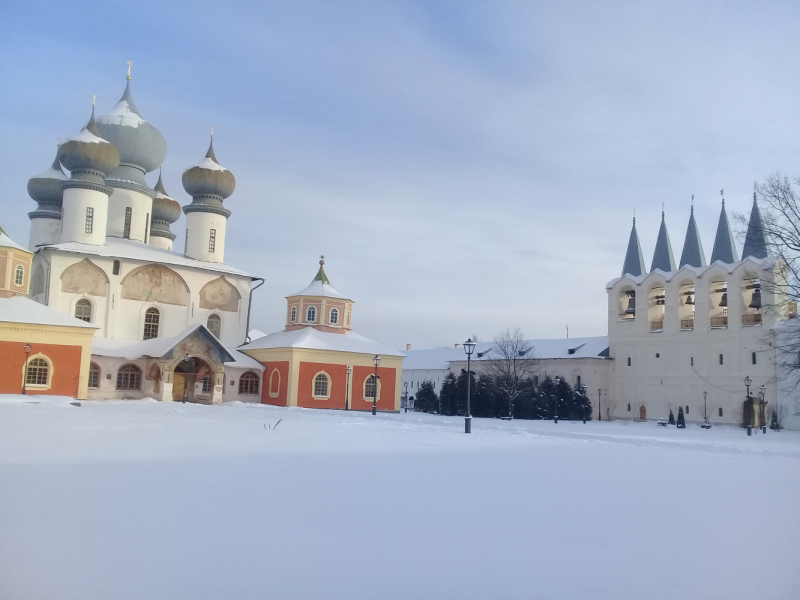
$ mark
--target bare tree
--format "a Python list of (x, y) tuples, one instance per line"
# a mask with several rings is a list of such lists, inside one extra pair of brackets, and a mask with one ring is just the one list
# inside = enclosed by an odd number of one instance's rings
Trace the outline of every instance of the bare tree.
[(777, 422), (778, 430), (783, 429), (785, 420), (789, 414), (789, 408), (784, 404), (780, 404), (776, 407), (768, 406), (766, 413), (766, 422), (771, 425), (773, 422)]
[(610, 423), (610, 421), (614, 420), (615, 413), (617, 404), (616, 400), (608, 398), (606, 400), (605, 406), (607, 413), (607, 419)]
[[(755, 193), (760, 205), (761, 231), (753, 232), (764, 236), (770, 256), (774, 257), (774, 264), (765, 265), (765, 277), (758, 282), (763, 290), (769, 292), (770, 302), (762, 302), (762, 311), (789, 317), (796, 315), (800, 292), (800, 176), (791, 180), (787, 177), (776, 173), (770, 176), (761, 184), (757, 184)], [(785, 330), (776, 334), (777, 358), (780, 376), (791, 382), (791, 389), (795, 389), (800, 383), (800, 319), (791, 318), (782, 326)], [(748, 215), (738, 213), (733, 216), (739, 225), (738, 229), (745, 238), (751, 221)]]
[(520, 328), (516, 327), (512, 332), (508, 328), (494, 336), (492, 347), (489, 353), (489, 358), (486, 362), (485, 371), (493, 378), (498, 389), (508, 398), (509, 406), (509, 417), (513, 418), (514, 401), (522, 393), (522, 382), (532, 376), (539, 369), (534, 354), (534, 348), (526, 341)]

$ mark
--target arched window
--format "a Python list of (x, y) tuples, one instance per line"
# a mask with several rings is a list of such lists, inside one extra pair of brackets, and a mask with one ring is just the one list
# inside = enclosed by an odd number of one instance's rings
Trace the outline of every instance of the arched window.
[(290, 318), (291, 322), (295, 322), (297, 317), (297, 309), (294, 305), (291, 309), (291, 314)]
[(15, 285), (20, 287), (23, 283), (24, 279), (24, 269), (22, 265), (17, 265), (15, 272)]
[(26, 383), (28, 385), (40, 385), (44, 386), (48, 385), (49, 366), (47, 361), (42, 358), (34, 358), (28, 362), (27, 368)]
[(319, 373), (315, 378), (314, 383), (314, 397), (329, 397), (329, 380), (327, 375), (323, 373)]
[(99, 366), (95, 362), (90, 363), (88, 386), (90, 388), (99, 388), (100, 374), (101, 374)]
[(348, 311), (346, 317), (346, 324), (349, 328), (350, 324), (350, 311)]
[(133, 364), (125, 364), (119, 368), (117, 375), (117, 383), (116, 388), (119, 390), (139, 390), (141, 387), (141, 376), (142, 372), (140, 368)]
[(276, 397), (279, 395), (280, 385), (280, 373), (277, 368), (272, 370), (269, 381), (269, 389), (270, 397)]
[(312, 322), (312, 323), (316, 321), (316, 309), (314, 306), (310, 306), (307, 310), (307, 322)]
[(240, 376), (239, 383), (239, 394), (243, 394), (254, 395), (259, 393), (259, 377), (254, 371), (247, 371)]
[[(376, 382), (375, 375), (370, 375), (365, 382), (364, 391), (364, 395), (365, 399), (371, 400), (375, 399), (376, 391)], [(413, 388), (413, 381), (412, 386)]]
[(75, 317), (86, 322), (91, 322), (92, 312), (92, 306), (91, 302), (87, 299), (84, 298), (77, 301), (75, 307)]
[(338, 324), (339, 316), (339, 312), (337, 308), (332, 308), (330, 312), (330, 323), (333, 324)]
[(152, 307), (147, 309), (145, 316), (145, 321), (143, 339), (146, 340), (158, 337), (160, 318), (160, 311), (156, 308)]
[(207, 327), (212, 334), (218, 339), (220, 338), (221, 330), (221, 319), (219, 315), (213, 314), (208, 317), (207, 323)]

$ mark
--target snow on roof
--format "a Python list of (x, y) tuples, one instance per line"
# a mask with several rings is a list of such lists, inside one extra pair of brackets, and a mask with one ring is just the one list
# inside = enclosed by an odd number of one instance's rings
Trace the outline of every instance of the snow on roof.
[(205, 329), (209, 336), (215, 339), (219, 345), (228, 355), (230, 362), (236, 362), (237, 357), (211, 334), (201, 323), (190, 326), (175, 336), (153, 338), (146, 340), (137, 340), (102, 338), (96, 338), (93, 342), (92, 353), (101, 356), (121, 357), (127, 360), (134, 360), (144, 357), (162, 357), (175, 347), (175, 346), (201, 328)]
[(303, 328), (290, 331), (280, 331), (254, 340), (248, 344), (243, 345), (239, 349), (243, 351), (259, 349), (284, 348), (299, 348), (319, 350), (326, 350), (390, 356), (404, 356), (404, 354), (350, 331), (344, 334), (324, 332), (319, 331), (313, 327), (303, 327)]
[(16, 295), (9, 298), (0, 298), (0, 322), (23, 323), (82, 328), (98, 329), (97, 327), (63, 312), (39, 303), (25, 296)]
[(683, 271), (688, 271), (699, 277), (714, 267), (718, 265), (724, 268), (729, 274), (733, 272), (744, 263), (749, 261), (764, 269), (768, 269), (775, 260), (775, 258), (770, 256), (763, 258), (756, 258), (752, 256), (748, 256), (744, 260), (728, 263), (718, 260), (704, 267), (697, 267), (687, 264), (673, 271), (667, 272), (660, 269), (656, 269), (650, 272), (635, 276), (628, 273), (620, 277), (615, 278), (607, 283), (606, 289), (610, 289), (623, 279), (627, 279), (638, 285), (642, 283), (649, 277), (654, 274), (659, 274), (665, 278), (667, 282), (671, 281), (677, 275)]
[[(533, 348), (532, 357), (538, 359), (595, 358), (604, 358), (604, 352), (609, 347), (607, 335), (595, 337), (548, 339), (531, 339), (525, 341)], [(403, 366), (404, 370), (446, 370), (450, 368), (450, 362), (467, 361), (466, 353), (463, 347), (449, 348), (432, 349), (407, 351)], [(489, 360), (493, 357), (489, 351), (492, 347), (493, 342), (480, 342), (476, 345), (472, 360)]]
[(8, 247), (29, 252), (27, 249), (21, 246), (14, 241), (0, 228), (0, 246)]
[(195, 167), (204, 169), (220, 171), (226, 171), (228, 170), (210, 157), (207, 156), (196, 164), (188, 167), (183, 171), (185, 172)]
[(249, 336), (251, 340), (252, 341), (266, 336), (267, 334), (257, 329), (251, 329), (249, 333)]
[(90, 131), (85, 127), (81, 132), (76, 135), (71, 137), (66, 140), (61, 140), (58, 144), (59, 146), (69, 141), (77, 141), (87, 143), (109, 143), (108, 141), (102, 138), (97, 136)]
[(32, 179), (47, 179), (68, 180), (69, 178), (61, 169), (59, 164), (59, 168), (55, 168), (52, 166), (43, 172), (31, 178)]
[(325, 283), (322, 281), (316, 279), (303, 290), (287, 297), (300, 296), (316, 296), (329, 297), (341, 299), (349, 299), (338, 291), (329, 283)]
[(127, 126), (137, 128), (146, 121), (143, 118), (131, 109), (127, 100), (123, 99), (108, 112), (97, 119), (98, 123)]
[(235, 357), (235, 361), (225, 362), (226, 366), (245, 369), (256, 370), (263, 372), (266, 367), (251, 357), (237, 350), (230, 350), (231, 354)]
[(48, 249), (113, 258), (131, 259), (143, 262), (182, 266), (248, 277), (254, 276), (235, 268), (221, 263), (212, 263), (192, 259), (177, 253), (137, 241), (107, 236), (105, 245), (101, 246), (69, 242), (45, 245), (39, 246), (43, 249)]

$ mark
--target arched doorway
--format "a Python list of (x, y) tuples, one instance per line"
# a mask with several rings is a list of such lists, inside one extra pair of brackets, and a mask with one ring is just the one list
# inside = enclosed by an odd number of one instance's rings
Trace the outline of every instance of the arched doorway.
[(639, 419), (643, 421), (646, 420), (646, 407), (642, 404), (639, 409)]
[(211, 403), (213, 394), (215, 369), (203, 359), (198, 357), (189, 357), (188, 361), (183, 358), (178, 360), (174, 368), (172, 394), (173, 401), (182, 401), (186, 396), (186, 402)]

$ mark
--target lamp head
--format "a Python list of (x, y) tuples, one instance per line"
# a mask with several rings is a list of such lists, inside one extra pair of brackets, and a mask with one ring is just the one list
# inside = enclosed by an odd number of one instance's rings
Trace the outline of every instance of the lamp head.
[(346, 372), (349, 376), (352, 372), (352, 367), (348, 366), (346, 369)]
[(766, 386), (762, 385), (760, 388), (760, 392), (762, 396), (764, 396), (766, 392)]
[(191, 359), (191, 358), (188, 354), (188, 353), (184, 355), (184, 361), (188, 363)]
[(26, 343), (23, 348), (26, 354), (29, 354), (31, 350), (31, 345)]
[(707, 391), (704, 391), (703, 394), (705, 400), (707, 397), (707, 393), (708, 395)]
[(473, 354), (476, 344), (470, 337), (463, 345), (467, 356), (471, 356)]
[(373, 363), (376, 368), (378, 367), (381, 361), (381, 357), (379, 355), (375, 355), (373, 358)]
[(749, 388), (752, 383), (752, 379), (748, 376), (746, 376), (744, 380), (745, 385)]

